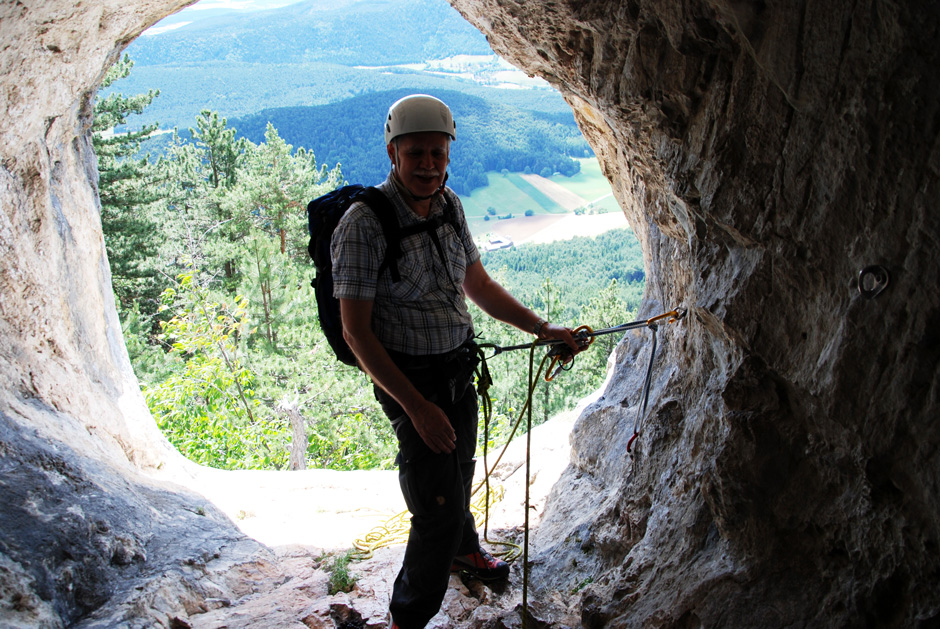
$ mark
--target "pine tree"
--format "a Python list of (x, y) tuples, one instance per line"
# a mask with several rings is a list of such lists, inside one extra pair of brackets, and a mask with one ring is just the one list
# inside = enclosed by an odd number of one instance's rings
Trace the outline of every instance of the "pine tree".
[[(158, 128), (158, 124), (146, 125), (136, 130), (118, 131), (132, 114), (141, 114), (158, 94), (156, 89), (128, 98), (116, 92), (95, 101), (92, 131), (92, 143), (98, 159), (102, 227), (105, 235), (106, 249), (111, 267), (113, 288), (122, 308), (130, 308), (135, 301), (146, 301), (152, 304), (150, 311), (155, 310), (160, 290), (157, 278), (157, 253), (161, 241), (153, 237), (157, 232), (158, 221), (154, 217), (154, 204), (162, 198), (155, 171), (147, 156), (139, 157), (142, 141), (150, 137)], [(106, 89), (116, 81), (129, 75), (134, 62), (126, 55), (108, 70), (101, 86)]]
[(296, 283), (287, 282), (289, 266), (293, 264), (308, 265), (310, 260), (306, 248), (309, 238), (305, 216), (306, 205), (309, 200), (336, 188), (343, 179), (339, 167), (330, 170), (324, 165), (318, 168), (314, 154), (300, 147), (296, 150), (281, 139), (274, 127), (269, 123), (263, 144), (248, 143), (236, 174), (236, 180), (222, 200), (222, 212), (232, 220), (224, 228), (236, 244), (240, 292), (248, 296), (255, 308), (261, 309), (257, 317), (263, 322), (264, 336), (275, 350), (278, 346), (278, 331), (284, 311), (294, 298)]
[(236, 171), (248, 141), (243, 138), (236, 139), (236, 129), (227, 127), (227, 119), (220, 117), (217, 111), (203, 110), (197, 117), (197, 129), (191, 128), (189, 130), (197, 145), (205, 150), (204, 154), (210, 169), (209, 183), (213, 188), (228, 187), (234, 184), (237, 178)]

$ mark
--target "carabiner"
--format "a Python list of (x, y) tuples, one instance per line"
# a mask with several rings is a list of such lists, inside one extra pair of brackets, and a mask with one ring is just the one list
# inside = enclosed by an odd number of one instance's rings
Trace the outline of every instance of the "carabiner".
[(668, 323), (673, 323), (684, 318), (686, 310), (679, 308), (673, 310), (656, 316), (647, 320), (647, 325), (650, 326), (655, 324), (659, 321), (668, 318)]
[[(551, 382), (554, 378), (574, 356), (570, 348), (566, 344), (561, 343), (551, 346), (547, 354), (552, 358), (544, 378), (546, 382)], [(582, 351), (593, 343), (594, 337), (592, 328), (586, 325), (581, 325), (571, 332)], [(556, 363), (562, 358), (562, 364), (556, 368)]]

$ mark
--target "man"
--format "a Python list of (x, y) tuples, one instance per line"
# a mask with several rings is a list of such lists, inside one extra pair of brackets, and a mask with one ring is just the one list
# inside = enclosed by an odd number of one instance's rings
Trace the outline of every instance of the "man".
[(339, 300), (345, 337), (361, 367), (373, 379), (375, 395), (395, 430), (399, 443), (398, 465), (401, 488), (413, 520), (403, 562), (394, 586), (390, 609), (395, 626), (405, 629), (424, 627), (440, 608), (452, 570), (465, 570), (486, 581), (507, 577), (510, 568), (481, 548), (469, 506), (476, 443), (477, 399), (471, 382), (476, 359), (472, 323), (464, 297), (468, 297), (489, 315), (544, 339), (562, 339), (574, 354), (579, 350), (570, 329), (544, 321), (487, 275), (468, 228), (458, 197), (445, 185), (450, 143), (457, 138), (451, 110), (442, 101), (427, 95), (412, 95), (395, 102), (389, 110), (385, 126), (385, 138), (392, 171), (378, 188), (390, 199), (403, 229), (446, 217), (432, 229), (403, 238), (398, 266), (400, 281), (394, 281), (385, 265), (385, 240), (380, 222), (370, 208), (358, 202), (348, 210), (332, 236), (334, 294)]

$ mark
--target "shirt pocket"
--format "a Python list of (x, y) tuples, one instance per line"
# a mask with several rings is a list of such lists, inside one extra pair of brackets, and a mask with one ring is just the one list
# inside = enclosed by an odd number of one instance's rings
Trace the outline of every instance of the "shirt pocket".
[(467, 257), (465, 248), (449, 225), (440, 231), (443, 240), (442, 247), (448, 259), (446, 271), (443, 265), (438, 266), (437, 274), (442, 286), (446, 286), (452, 278), (455, 285), (454, 289), (460, 291), (465, 278), (467, 267)]
[(404, 255), (397, 260), (400, 277), (400, 281), (395, 282), (389, 269), (383, 272), (388, 273), (388, 283), (390, 296), (395, 300), (401, 302), (419, 302), (429, 292), (431, 275), (426, 268), (420, 256), (416, 255), (412, 252)]

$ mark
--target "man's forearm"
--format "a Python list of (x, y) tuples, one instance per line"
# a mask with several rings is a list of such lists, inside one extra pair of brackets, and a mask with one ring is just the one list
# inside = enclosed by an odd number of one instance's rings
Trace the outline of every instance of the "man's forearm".
[(345, 336), (348, 344), (356, 356), (360, 365), (373, 381), (395, 399), (406, 412), (424, 398), (393, 361), (384, 347), (370, 330), (366, 332), (361, 331), (355, 334), (346, 332)]
[(525, 306), (509, 293), (504, 287), (489, 276), (479, 261), (469, 266), (463, 287), (467, 296), (487, 314), (494, 318), (537, 336), (541, 339), (561, 339), (571, 348), (573, 353), (577, 353), (580, 349), (568, 328), (560, 325), (545, 322), (537, 313)]
[(362, 368), (372, 379), (374, 383), (392, 396), (410, 418), (414, 427), (422, 439), (434, 453), (452, 452), (456, 442), (456, 433), (441, 408), (425, 399), (393, 361), (371, 328), (372, 302), (341, 299), (340, 306), (345, 338)]

